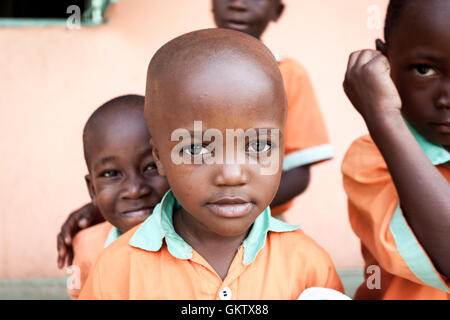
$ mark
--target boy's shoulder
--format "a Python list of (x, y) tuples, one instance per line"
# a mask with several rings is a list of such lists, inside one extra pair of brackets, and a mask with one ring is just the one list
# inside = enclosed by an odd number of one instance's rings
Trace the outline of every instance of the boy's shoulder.
[(288, 57), (284, 57), (280, 59), (278, 63), (280, 70), (284, 76), (285, 73), (290, 73), (295, 74), (301, 76), (307, 76), (308, 74), (307, 70), (306, 69), (303, 64), (296, 60), (292, 58)]
[[(282, 266), (280, 269), (286, 274), (290, 274), (292, 278), (300, 282), (304, 288), (311, 287), (325, 287), (334, 289), (343, 292), (342, 284), (337, 273), (333, 262), (329, 253), (304, 232), (300, 229), (290, 232), (275, 233), (275, 232), (270, 233), (269, 242), (272, 252), (270, 253), (277, 257), (279, 261), (282, 261)], [(272, 253), (277, 251), (277, 255)]]
[(107, 221), (100, 223), (82, 230), (76, 234), (73, 240), (73, 246), (75, 251), (77, 251), (77, 248), (81, 248), (88, 247), (92, 249), (98, 247), (102, 249), (104, 245), (109, 233), (113, 227), (111, 223)]
[(272, 248), (280, 252), (284, 256), (294, 260), (298, 260), (308, 265), (321, 264), (326, 263), (324, 264), (332, 263), (328, 252), (309, 236), (300, 228), (296, 229), (296, 230), (288, 232), (269, 232), (268, 239)]
[(122, 268), (127, 268), (130, 262), (132, 256), (139, 256), (148, 252), (148, 251), (134, 247), (129, 244), (130, 240), (139, 227), (143, 224), (140, 223), (123, 234), (102, 251), (98, 259), (98, 264), (105, 266), (109, 266), (114, 265), (115, 267), (111, 269), (120, 270)]
[(123, 234), (109, 245), (106, 249), (105, 247), (104, 253), (108, 256), (115, 252), (120, 251), (122, 252), (131, 249), (135, 248), (131, 246), (130, 247), (129, 242), (131, 238), (137, 230), (142, 224), (143, 223), (140, 223)]

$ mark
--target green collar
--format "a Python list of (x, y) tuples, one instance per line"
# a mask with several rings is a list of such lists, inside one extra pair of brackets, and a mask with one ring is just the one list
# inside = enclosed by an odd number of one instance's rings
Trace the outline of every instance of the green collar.
[[(175, 231), (172, 220), (173, 210), (180, 206), (170, 189), (165, 195), (162, 200), (155, 208), (151, 216), (145, 220), (141, 226), (136, 231), (128, 243), (132, 246), (148, 251), (156, 252), (161, 250), (164, 238), (169, 252), (173, 257), (184, 260), (192, 259), (192, 247), (181, 238)], [(244, 251), (244, 257), (243, 264), (248, 265), (253, 261), (260, 250), (264, 247), (268, 231), (277, 232), (287, 232), (297, 230), (299, 226), (290, 225), (271, 217), (269, 206), (257, 217), (251, 229), (249, 234), (243, 243)]]
[(415, 128), (404, 119), (404, 120), (408, 127), (411, 132), (433, 165), (437, 166), (438, 165), (450, 162), (450, 153), (443, 147), (439, 145), (434, 144), (421, 135)]
[(114, 226), (113, 226), (109, 233), (104, 245), (104, 248), (108, 247), (108, 246), (120, 236), (121, 236), (122, 233)]

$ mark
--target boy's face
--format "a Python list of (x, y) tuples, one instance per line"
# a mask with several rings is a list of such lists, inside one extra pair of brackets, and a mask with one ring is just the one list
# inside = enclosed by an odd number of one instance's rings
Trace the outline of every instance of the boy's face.
[(430, 1), (416, 1), (407, 7), (393, 32), (387, 48), (387, 55), (391, 65), (391, 75), (402, 99), (402, 112), (405, 118), (424, 136), (433, 143), (441, 145), (450, 150), (450, 5), (450, 1), (432, 0)]
[(105, 219), (118, 228), (121, 232), (125, 232), (136, 225), (144, 221), (153, 211), (154, 207), (158, 204), (169, 187), (165, 178), (158, 175), (152, 153), (152, 148), (149, 142), (150, 136), (142, 115), (125, 114), (122, 116), (110, 117), (101, 122), (90, 148), (89, 157), (89, 174), (86, 179), (93, 202), (99, 209)]
[[(261, 174), (263, 164), (257, 161), (250, 164), (250, 158), (266, 152), (280, 152), (276, 160), (281, 164), (284, 146), (285, 104), (284, 90), (282, 84), (274, 84), (272, 79), (251, 64), (224, 61), (223, 63), (204, 63), (202, 67), (176, 78), (160, 97), (165, 106), (160, 117), (165, 120), (152, 123), (158, 134), (153, 137), (155, 144), (154, 152), (161, 173), (166, 175), (173, 193), (184, 209), (183, 214), (184, 221), (199, 225), (209, 232), (222, 236), (235, 236), (245, 233), (260, 213), (269, 206), (277, 190), (281, 176), (281, 165), (273, 174), (265, 175)], [(258, 139), (246, 140), (244, 152), (233, 147), (232, 151), (246, 158), (245, 164), (237, 161), (208, 164), (194, 164), (195, 154), (209, 153), (206, 147), (212, 142), (201, 137), (209, 129), (216, 129), (222, 134), (224, 158), (228, 154), (226, 134), (227, 129), (241, 129), (245, 130), (268, 128), (269, 136), (258, 136), (259, 139), (268, 138), (269, 142), (258, 145)], [(194, 121), (201, 121), (202, 131), (199, 138), (192, 134), (192, 140), (183, 145), (181, 149), (175, 149), (180, 140), (171, 141), (171, 134), (176, 130), (182, 128), (194, 132)], [(180, 150), (192, 158), (192, 164), (174, 164), (171, 154), (173, 150)], [(278, 141), (271, 141), (270, 130), (278, 129), (280, 133)]]
[(279, 0), (213, 0), (212, 2), (214, 18), (217, 27), (230, 29), (247, 33), (259, 39), (266, 28), (269, 22), (278, 20), (282, 12), (284, 7)]

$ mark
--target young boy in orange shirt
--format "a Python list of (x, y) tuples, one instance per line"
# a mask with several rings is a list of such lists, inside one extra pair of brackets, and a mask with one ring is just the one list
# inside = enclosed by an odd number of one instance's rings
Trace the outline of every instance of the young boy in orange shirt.
[(281, 176), (287, 107), (282, 78), (273, 55), (261, 42), (243, 33), (222, 29), (209, 29), (189, 33), (172, 40), (157, 51), (150, 63), (147, 76), (145, 116), (152, 135), (153, 151), (159, 174), (167, 178), (171, 189), (148, 219), (119, 238), (105, 250), (99, 258), (80, 295), (80, 299), (297, 299), (302, 291), (310, 287), (324, 287), (342, 291), (342, 286), (329, 255), (299, 229), (271, 217), (269, 206), (277, 191)]
[[(288, 113), (285, 138), (285, 157), (283, 163), (283, 172), (279, 188), (275, 197), (271, 204), (272, 214), (279, 217), (291, 207), (295, 198), (306, 190), (310, 180), (310, 166), (332, 158), (333, 154), (326, 128), (312, 84), (306, 69), (296, 61), (290, 58), (283, 58), (276, 55), (277, 62), (282, 74), (288, 103)], [(269, 24), (278, 21), (284, 10), (284, 3), (280, 0), (262, 0), (258, 1), (246, 0), (213, 0), (212, 5), (215, 22), (218, 27), (241, 31), (259, 39)], [(58, 266), (62, 268), (66, 259), (70, 265), (72, 236), (82, 229), (101, 221), (101, 216), (96, 208), (88, 204), (71, 213), (62, 227), (57, 241), (58, 247)]]
[[(279, 188), (275, 197), (271, 204), (272, 214), (281, 214), (293, 206), (293, 199), (305, 191), (309, 183), (310, 178), (309, 167), (320, 162), (331, 159), (333, 155), (326, 128), (312, 84), (306, 69), (298, 62), (290, 58), (285, 58), (275, 55), (283, 78), (288, 107), (285, 141), (285, 155), (283, 163), (283, 172)], [(246, 33), (260, 40), (269, 23), (278, 21), (282, 14), (285, 7), (282, 0), (212, 0), (212, 5), (215, 23), (218, 27), (230, 29)]]
[(370, 283), (361, 285), (354, 299), (449, 299), (450, 253), (450, 14), (450, 2), (441, 0), (391, 0), (388, 8), (385, 31), (385, 43), (377, 39), (377, 51), (365, 50), (353, 53), (350, 57), (344, 87), (349, 98), (367, 124), (370, 134), (355, 141), (349, 149), (342, 165), (344, 187), (348, 196), (350, 222), (362, 245), (362, 252), (367, 266), (379, 266), (381, 271), (365, 275)]
[[(71, 298), (76, 299), (87, 278), (90, 271), (101, 251), (110, 244), (122, 234), (143, 221), (151, 214), (156, 204), (160, 202), (164, 194), (168, 189), (167, 180), (158, 174), (152, 154), (152, 147), (149, 142), (151, 138), (144, 119), (144, 97), (137, 95), (127, 95), (112, 99), (101, 106), (91, 115), (86, 124), (83, 133), (83, 140), (84, 154), (89, 173), (85, 177), (90, 196), (93, 204), (99, 211), (106, 221), (81, 231), (75, 236), (73, 245), (74, 257), (72, 269), (74, 273), (72, 277), (73, 287), (68, 290)], [(78, 268), (79, 274), (73, 267)]]

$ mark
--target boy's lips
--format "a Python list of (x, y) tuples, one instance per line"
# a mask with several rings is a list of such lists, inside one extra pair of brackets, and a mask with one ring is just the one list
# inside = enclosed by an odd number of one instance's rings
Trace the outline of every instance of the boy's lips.
[(450, 134), (450, 122), (444, 122), (440, 123), (431, 123), (431, 125), (434, 129), (440, 133), (445, 134)]
[(125, 211), (121, 212), (120, 215), (124, 217), (130, 218), (148, 216), (152, 214), (154, 207), (148, 207), (146, 208), (142, 208), (132, 209)]
[(226, 23), (227, 28), (235, 30), (242, 31), (246, 30), (249, 28), (249, 24), (247, 22), (235, 20), (227, 20)]
[(207, 203), (206, 205), (211, 212), (216, 215), (221, 217), (228, 218), (237, 218), (242, 217), (246, 215), (251, 211), (254, 206), (254, 203), (244, 198), (238, 197), (223, 197)]

